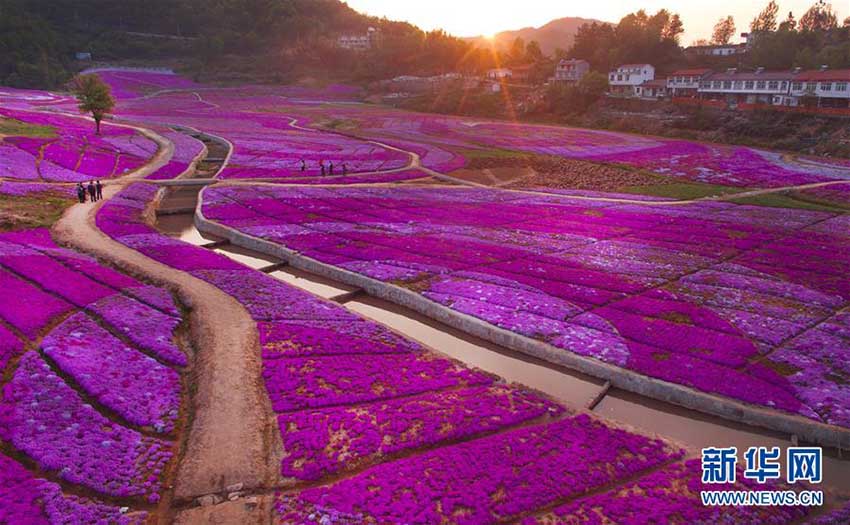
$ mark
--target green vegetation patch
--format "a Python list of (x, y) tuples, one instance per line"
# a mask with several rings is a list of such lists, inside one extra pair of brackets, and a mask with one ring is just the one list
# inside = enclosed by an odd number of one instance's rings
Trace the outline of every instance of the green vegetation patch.
[(743, 197), (739, 199), (734, 199), (732, 202), (751, 205), (775, 207), (799, 209), (817, 211), (836, 212), (840, 213), (850, 211), (848, 207), (839, 205), (838, 203), (814, 202), (809, 200), (805, 200), (786, 193), (772, 193), (750, 197)]
[(737, 193), (747, 190), (742, 188), (689, 182), (672, 182), (651, 185), (627, 186), (618, 189), (619, 192), (653, 196), (683, 200), (688, 200)]
[(31, 124), (15, 119), (4, 117), (0, 117), (0, 135), (39, 138), (56, 138), (56, 131), (54, 127)]
[(4, 196), (0, 201), (0, 231), (13, 231), (13, 230), (52, 226), (61, 216), (65, 209), (74, 204), (76, 200), (69, 198), (65, 198), (48, 193), (36, 196), (16, 197)]

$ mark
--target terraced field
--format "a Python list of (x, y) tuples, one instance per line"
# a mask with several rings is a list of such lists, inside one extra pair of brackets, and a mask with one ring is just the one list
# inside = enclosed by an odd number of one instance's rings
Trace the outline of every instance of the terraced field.
[[(322, 89), (203, 86), (165, 71), (100, 69), (119, 100), (115, 121), (97, 138), (65, 95), (0, 89), (2, 192), (9, 201), (63, 193), (78, 180), (109, 178), (104, 203), (72, 205), (50, 229), (14, 227), (0, 235), (0, 274), (7, 296), (0, 305), (0, 523), (372, 523), (376, 524), (771, 523), (844, 523), (850, 487), (831, 485), (827, 507), (704, 507), (697, 450), (605, 419), (589, 409), (457, 361), (411, 337), (274, 277), (274, 270), (289, 264), (349, 284), (354, 293), (380, 296), (514, 351), (588, 374), (621, 389), (774, 431), (791, 440), (845, 447), (850, 439), (847, 355), (850, 350), (848, 215), (842, 212), (846, 165), (755, 150), (589, 131), (405, 114), (358, 103), (356, 90), (337, 85)], [(545, 187), (518, 191), (467, 185), (452, 174), (473, 158), (516, 157), (517, 152), (628, 166), (668, 178), (735, 189), (796, 191), (803, 185), (828, 183), (829, 203), (807, 210), (710, 200)], [(211, 240), (190, 244), (160, 232), (156, 210), (177, 184), (204, 188), (193, 220)], [(260, 271), (213, 250), (229, 241), (281, 261)], [(745, 481), (739, 466), (739, 481), (723, 487), (736, 490), (805, 489), (808, 485)]]

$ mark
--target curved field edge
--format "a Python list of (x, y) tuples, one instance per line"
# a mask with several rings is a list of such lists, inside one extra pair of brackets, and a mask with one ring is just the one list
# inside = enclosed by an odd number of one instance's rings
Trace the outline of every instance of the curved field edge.
[(733, 421), (761, 427), (797, 436), (802, 440), (826, 446), (850, 447), (850, 430), (818, 422), (799, 416), (790, 415), (727, 398), (706, 393), (684, 386), (650, 377), (591, 358), (560, 350), (548, 344), (498, 327), (430, 300), (413, 291), (324, 263), (274, 243), (239, 231), (206, 218), (203, 213), (205, 187), (200, 193), (195, 215), (195, 224), (199, 231), (224, 238), (236, 245), (280, 258), (296, 268), (363, 289), (368, 294), (403, 306), (462, 331), (499, 345), (611, 382), (612, 386), (662, 401), (668, 402)]
[[(121, 267), (130, 274), (143, 275), (147, 281), (170, 289), (176, 293), (181, 302), (190, 307), (189, 321), (191, 337), (196, 346), (196, 379), (194, 416), (190, 426), (188, 440), (175, 483), (175, 499), (189, 500), (199, 496), (220, 491), (226, 486), (241, 482), (246, 489), (263, 487), (273, 473), (264, 460), (269, 450), (268, 428), (273, 422), (264, 393), (254, 379), (259, 377), (259, 347), (255, 325), (241, 305), (228, 295), (209, 284), (152, 259), (114, 240), (98, 229), (94, 222), (97, 212), (120, 189), (116, 185), (105, 189), (105, 198), (96, 205), (85, 208), (72, 206), (54, 226), (53, 235), (65, 244)], [(223, 410), (231, 415), (233, 424), (222, 427), (214, 424)], [(249, 358), (232, 360), (234, 348), (247, 352)], [(222, 313), (233, 314), (227, 323), (217, 322)], [(227, 370), (226, 364), (235, 362), (242, 371)], [(158, 198), (148, 206), (148, 214), (158, 205)], [(232, 391), (241, 392), (241, 396), (229, 396)], [(256, 388), (239, 388), (253, 383)], [(232, 408), (234, 400), (240, 407)]]

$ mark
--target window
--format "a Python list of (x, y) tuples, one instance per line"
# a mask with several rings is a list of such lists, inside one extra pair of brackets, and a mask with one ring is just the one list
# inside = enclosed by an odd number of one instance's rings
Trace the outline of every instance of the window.
[(713, 87), (716, 89), (720, 89), (721, 87), (721, 81), (714, 81), (713, 83)]
[(771, 90), (775, 90), (779, 88), (779, 82), (777, 81), (770, 81), (768, 84), (768, 88)]
[(757, 89), (761, 90), (765, 89), (766, 83), (765, 81), (758, 81), (756, 85)]
[(734, 88), (737, 90), (739, 90), (743, 88), (743, 82), (741, 81), (735, 81), (734, 84)]
[(700, 88), (703, 89), (710, 89), (711, 87), (711, 82), (705, 81), (700, 83)]
[(836, 91), (847, 91), (848, 86), (846, 82), (839, 82), (838, 84), (837, 82), (835, 87)]
[(831, 91), (832, 89), (832, 83), (830, 82), (821, 82), (820, 85), (820, 89), (823, 91)]
[(801, 82), (793, 82), (792, 85), (792, 90), (797, 91), (801, 91), (803, 88), (803, 83)]
[(787, 81), (782, 81), (781, 84), (781, 88), (783, 91), (787, 89), (788, 83)]
[(746, 81), (745, 86), (746, 89), (749, 90), (753, 90), (755, 85), (754, 81)]
[(731, 89), (732, 87), (732, 81), (724, 81), (723, 84), (723, 88), (726, 89)]
[(806, 90), (811, 91), (815, 91), (816, 87), (816, 83), (814, 82), (807, 82), (806, 86)]

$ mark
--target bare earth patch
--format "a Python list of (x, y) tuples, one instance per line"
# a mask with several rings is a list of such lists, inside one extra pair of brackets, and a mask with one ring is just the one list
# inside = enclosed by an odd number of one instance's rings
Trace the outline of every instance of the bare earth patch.
[(9, 231), (28, 228), (49, 227), (56, 222), (65, 210), (75, 202), (73, 200), (48, 194), (37, 196), (18, 197), (4, 196), (0, 201), (0, 231)]
[(664, 181), (664, 177), (632, 169), (611, 165), (604, 165), (586, 161), (549, 156), (516, 156), (510, 157), (476, 158), (471, 160), (467, 168), (451, 173), (457, 178), (483, 184), (516, 189), (523, 189), (544, 187), (562, 189), (576, 189), (606, 191), (614, 191), (629, 186), (640, 186), (657, 184)]

